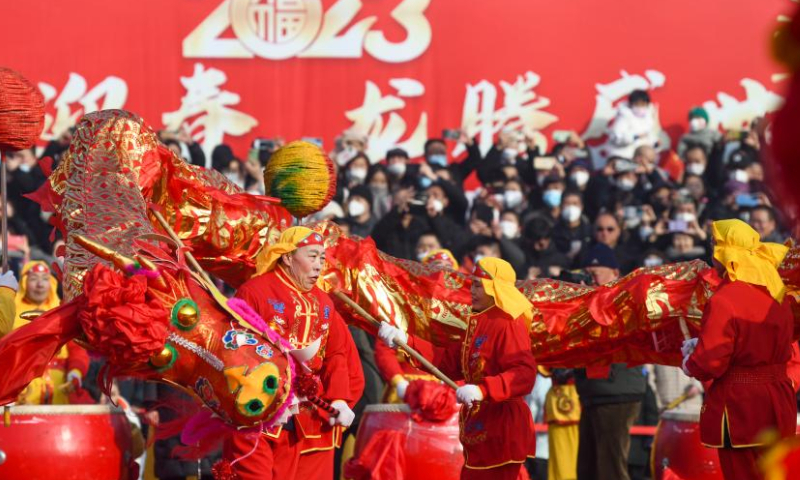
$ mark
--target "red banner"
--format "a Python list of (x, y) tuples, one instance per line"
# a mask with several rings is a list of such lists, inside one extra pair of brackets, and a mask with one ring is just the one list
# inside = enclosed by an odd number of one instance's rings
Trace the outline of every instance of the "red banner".
[(387, 149), (400, 144), (417, 157), (426, 138), (440, 136), (442, 129), (464, 127), (488, 148), (494, 133), (505, 127), (538, 130), (540, 143), (548, 142), (552, 130), (573, 129), (602, 145), (602, 134), (617, 105), (635, 88), (649, 89), (659, 107), (661, 125), (674, 141), (686, 127), (686, 114), (692, 105), (705, 105), (714, 124), (734, 129), (752, 117), (778, 108), (785, 81), (779, 67), (769, 59), (768, 42), (782, 15), (792, 11), (791, 0), (744, 0), (733, 5), (725, 0), (675, 0), (668, 2), (569, 0), (473, 0), (469, 1), (417, 0), (141, 0), (136, 2), (29, 0), (3, 3), (0, 64), (20, 71), (39, 85), (47, 100), (47, 124), (41, 142), (59, 136), (84, 113), (103, 108), (125, 108), (141, 115), (152, 125), (174, 130), (186, 125), (208, 153), (217, 143), (228, 142), (241, 157), (255, 137), (320, 137), (331, 150), (334, 137), (348, 128), (369, 135), (372, 160), (378, 161)]

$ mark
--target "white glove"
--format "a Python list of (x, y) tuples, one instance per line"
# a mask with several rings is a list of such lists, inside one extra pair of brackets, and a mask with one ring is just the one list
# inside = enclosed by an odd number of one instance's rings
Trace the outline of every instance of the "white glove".
[(477, 385), (468, 384), (458, 388), (456, 391), (456, 395), (458, 402), (467, 405), (471, 408), (474, 404), (483, 400), (483, 394), (481, 390)]
[(6, 287), (11, 289), (16, 292), (19, 286), (18, 282), (13, 272), (10, 270), (0, 276), (0, 287)]
[(689, 371), (686, 366), (687, 361), (691, 357), (689, 355), (685, 356), (684, 356), (681, 367), (683, 372), (688, 376), (691, 377), (693, 376)]
[(355, 417), (354, 413), (349, 407), (345, 401), (337, 400), (333, 402), (332, 401), (331, 406), (336, 409), (340, 413), (335, 417), (331, 417), (329, 421), (330, 425), (341, 425), (345, 427), (349, 427), (352, 423)]
[(396, 392), (398, 397), (402, 400), (404, 400), (405, 395), (409, 382), (405, 380), (402, 380), (396, 383)]
[(681, 348), (682, 356), (687, 357), (691, 355), (695, 349), (699, 339), (695, 337), (684, 341)]
[(378, 336), (385, 344), (391, 348), (396, 348), (397, 344), (395, 343), (395, 339), (400, 339), (404, 342), (407, 341), (407, 334), (398, 328), (393, 326), (386, 322), (382, 322), (378, 332)]

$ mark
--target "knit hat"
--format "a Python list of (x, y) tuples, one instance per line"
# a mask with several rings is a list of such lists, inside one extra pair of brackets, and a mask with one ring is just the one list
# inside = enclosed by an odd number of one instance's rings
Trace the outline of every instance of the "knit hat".
[(706, 123), (710, 123), (710, 118), (708, 112), (702, 107), (693, 107), (690, 111), (688, 116), (689, 120), (696, 118), (701, 118), (705, 119)]

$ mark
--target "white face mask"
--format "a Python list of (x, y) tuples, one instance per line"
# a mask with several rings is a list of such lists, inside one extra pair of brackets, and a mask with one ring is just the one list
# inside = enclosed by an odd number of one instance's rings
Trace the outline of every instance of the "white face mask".
[(581, 188), (587, 184), (590, 178), (589, 172), (582, 170), (578, 170), (571, 174), (570, 178), (577, 186)]
[(635, 116), (639, 118), (645, 118), (649, 111), (649, 108), (646, 106), (642, 107), (643, 106), (632, 107), (632, 111)]
[(733, 171), (730, 175), (730, 179), (742, 183), (749, 183), (749, 174), (744, 170), (738, 169)]
[(398, 178), (403, 177), (406, 171), (406, 164), (403, 162), (399, 162), (391, 164), (387, 167), (387, 171), (392, 175)]
[(368, 210), (364, 202), (353, 200), (348, 205), (348, 214), (352, 217), (358, 217), (364, 214)]
[(21, 172), (26, 173), (31, 171), (31, 165), (22, 163), (24, 164), (20, 164), (19, 167), (18, 167)]
[(358, 154), (358, 153), (355, 149), (351, 147), (347, 147), (336, 155), (336, 161), (339, 166), (344, 166)]
[(690, 120), (689, 123), (690, 131), (695, 132), (705, 129), (707, 123), (705, 119), (701, 117), (695, 117)]
[(689, 174), (700, 176), (705, 172), (706, 166), (707, 165), (698, 162), (686, 164), (686, 172)]
[(507, 208), (514, 208), (518, 206), (522, 203), (523, 199), (523, 195), (521, 191), (517, 190), (506, 190), (503, 195), (504, 202)]
[(580, 219), (582, 212), (581, 208), (575, 205), (567, 205), (562, 210), (562, 217), (566, 222), (571, 223), (578, 221)]
[(663, 261), (660, 257), (652, 256), (653, 257), (648, 257), (644, 259), (643, 264), (644, 267), (657, 267), (662, 265)]
[(363, 168), (350, 168), (347, 173), (350, 179), (359, 183), (363, 182), (366, 178), (367, 174), (367, 169)]
[(480, 260), (485, 257), (483, 254), (482, 254), (479, 253), (474, 256), (474, 263), (477, 265)]
[(429, 251), (422, 251), (417, 253), (417, 260), (421, 262), (427, 256), (428, 252)]
[(616, 182), (619, 189), (626, 192), (633, 190), (635, 187), (636, 183), (635, 181), (628, 178), (623, 178)]
[(515, 160), (519, 153), (517, 149), (513, 148), (505, 148), (503, 152), (503, 155), (504, 159), (509, 160)]
[(432, 200), (432, 206), (435, 212), (437, 213), (441, 212), (444, 208), (444, 205), (442, 201), (437, 199), (433, 199), (435, 200)]
[(679, 221), (683, 221), (687, 223), (691, 223), (695, 221), (696, 219), (696, 215), (690, 212), (683, 212), (675, 214), (675, 219)]
[(517, 222), (512, 221), (508, 220), (504, 220), (499, 223), (502, 235), (507, 238), (516, 238), (519, 230), (519, 226)]

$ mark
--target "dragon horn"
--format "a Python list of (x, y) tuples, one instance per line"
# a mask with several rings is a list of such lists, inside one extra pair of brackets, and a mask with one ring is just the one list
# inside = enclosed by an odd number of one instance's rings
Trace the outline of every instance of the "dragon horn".
[(89, 252), (105, 260), (109, 261), (114, 265), (123, 271), (127, 271), (135, 266), (136, 264), (135, 260), (120, 253), (106, 246), (89, 239), (81, 235), (75, 235), (73, 238), (75, 242)]

